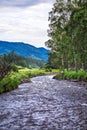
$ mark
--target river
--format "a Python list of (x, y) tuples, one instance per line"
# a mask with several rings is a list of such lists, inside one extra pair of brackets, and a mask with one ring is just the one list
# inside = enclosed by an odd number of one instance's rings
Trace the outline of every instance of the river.
[(40, 76), (32, 78), (30, 83), (26, 83), (19, 85), (19, 88), (10, 92), (6, 93), (0, 95), (0, 130), (87, 130), (87, 91), (84, 87), (80, 87), (74, 82), (67, 81), (63, 80), (58, 80), (52, 79), (53, 75), (49, 75), (47, 76)]

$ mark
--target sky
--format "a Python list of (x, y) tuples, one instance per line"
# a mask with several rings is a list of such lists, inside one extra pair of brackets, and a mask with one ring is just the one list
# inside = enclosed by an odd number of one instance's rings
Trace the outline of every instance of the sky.
[(43, 43), (49, 39), (47, 35), (48, 23), (49, 25), (48, 19), (49, 13), (47, 12), (50, 12), (52, 8), (53, 4), (56, 1), (54, 0), (0, 0), (0, 40), (6, 41), (17, 42), (23, 42), (28, 43), (37, 47), (45, 47), (45, 44)]

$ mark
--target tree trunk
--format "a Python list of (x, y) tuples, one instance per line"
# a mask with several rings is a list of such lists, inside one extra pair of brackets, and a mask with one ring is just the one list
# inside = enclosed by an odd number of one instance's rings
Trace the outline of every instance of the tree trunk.
[(78, 72), (78, 61), (77, 54), (75, 54), (74, 57), (74, 61), (75, 67), (75, 71)]
[(64, 67), (64, 59), (62, 54), (61, 59), (63, 69)]

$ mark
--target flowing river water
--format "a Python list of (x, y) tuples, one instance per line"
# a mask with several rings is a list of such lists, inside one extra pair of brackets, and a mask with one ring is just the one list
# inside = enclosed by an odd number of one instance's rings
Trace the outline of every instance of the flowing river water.
[(87, 91), (85, 88), (81, 87), (74, 82), (56, 80), (52, 79), (53, 75), (48, 75), (50, 76), (41, 76), (30, 79), (33, 82), (21, 84), (18, 89), (10, 92), (6, 93), (0, 95), (0, 130), (87, 130)]

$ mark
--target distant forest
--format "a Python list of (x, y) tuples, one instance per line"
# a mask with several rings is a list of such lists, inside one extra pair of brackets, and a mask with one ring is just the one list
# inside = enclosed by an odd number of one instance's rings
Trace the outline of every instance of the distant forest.
[(5, 66), (2, 64), (13, 64), (19, 66), (26, 67), (31, 69), (32, 68), (42, 68), (44, 66), (45, 62), (37, 59), (31, 58), (26, 58), (22, 56), (17, 55), (14, 51), (12, 51), (8, 54), (6, 54), (0, 55), (0, 61), (1, 65)]

